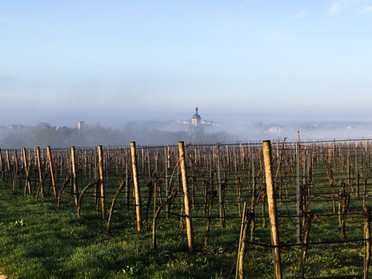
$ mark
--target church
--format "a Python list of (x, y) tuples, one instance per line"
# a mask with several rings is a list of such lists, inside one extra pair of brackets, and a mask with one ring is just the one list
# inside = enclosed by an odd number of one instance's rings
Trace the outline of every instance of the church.
[(191, 125), (195, 126), (199, 126), (201, 123), (201, 117), (198, 113), (198, 107), (196, 107), (195, 112), (195, 113), (192, 118), (191, 121)]
[(199, 113), (198, 107), (196, 107), (195, 110), (195, 114), (192, 116), (191, 121), (189, 120), (178, 121), (178, 123), (184, 125), (188, 126), (189, 129), (207, 127), (211, 127), (218, 126), (218, 124), (217, 123), (213, 121), (203, 120), (202, 119)]
[(194, 127), (207, 127), (217, 126), (217, 123), (213, 121), (203, 120), (202, 119), (199, 113), (198, 107), (195, 108), (195, 113), (192, 117), (191, 119), (191, 123), (188, 121), (184, 121), (184, 124), (186, 124), (190, 125)]

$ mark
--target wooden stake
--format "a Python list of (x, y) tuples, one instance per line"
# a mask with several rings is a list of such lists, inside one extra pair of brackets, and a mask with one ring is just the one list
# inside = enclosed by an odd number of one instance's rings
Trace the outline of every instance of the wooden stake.
[(184, 197), (184, 209), (186, 225), (187, 234), (188, 248), (191, 253), (193, 250), (193, 239), (192, 224), (190, 208), (189, 201), (189, 197), (187, 181), (187, 174), (185, 157), (185, 153), (184, 142), (181, 140), (178, 144), (179, 155), (181, 172)]
[(70, 149), (71, 166), (72, 176), (71, 174), (72, 180), (72, 193), (74, 197), (75, 205), (77, 208), (78, 204), (78, 195), (77, 176), (76, 165), (75, 150), (75, 146), (71, 146)]
[(3, 160), (2, 151), (0, 147), (0, 171), (3, 177), (3, 181), (5, 184), (5, 170)]
[(297, 243), (301, 243), (302, 231), (302, 191), (300, 181), (300, 164), (301, 146), (299, 141), (298, 140), (296, 147), (296, 191), (297, 201), (296, 205), (297, 221)]
[(272, 165), (272, 160), (271, 145), (270, 141), (263, 141), (263, 149), (265, 170), (267, 197), (271, 229), (272, 242), (273, 248), (273, 252), (274, 268), (277, 279), (282, 278), (281, 258), (279, 245), (280, 245), (279, 239), (278, 222), (276, 201), (275, 188), (273, 184)]
[(365, 244), (365, 251), (364, 264), (363, 279), (367, 279), (368, 278), (369, 268), (371, 253), (371, 241), (370, 236), (371, 238), (370, 230), (371, 216), (371, 212), (367, 205), (366, 196), (366, 194), (363, 199), (363, 208), (364, 224)]
[(251, 220), (251, 215), (248, 213), (251, 211), (246, 209), (246, 202), (244, 202), (242, 216), (241, 227), (239, 245), (238, 250), (238, 254), (236, 268), (236, 273), (235, 278), (238, 279), (243, 279), (244, 277), (244, 259), (246, 248), (246, 241), (247, 235)]
[(18, 159), (17, 150), (14, 150), (14, 161), (15, 169), (13, 179), (13, 191), (15, 191), (15, 186), (16, 188), (17, 181), (19, 181), (19, 163)]
[(255, 149), (251, 148), (251, 165), (252, 171), (251, 169), (252, 185), (252, 192), (251, 205), (252, 217), (251, 224), (250, 241), (253, 242), (254, 242), (255, 238), (255, 207), (257, 196), (256, 182), (255, 165)]
[(10, 177), (11, 178), (12, 176), (12, 171), (11, 167), (10, 160), (9, 150), (7, 148), (6, 150), (6, 158), (7, 174), (8, 174), (7, 177), (6, 185), (7, 187), (7, 183)]
[(139, 233), (141, 230), (141, 223), (142, 225), (141, 216), (141, 208), (140, 191), (138, 182), (137, 165), (136, 145), (136, 144), (133, 140), (130, 144), (131, 151), (132, 167), (133, 177), (135, 200), (136, 213), (137, 225), (137, 229)]
[(126, 200), (127, 210), (130, 210), (130, 183), (129, 168), (129, 164), (130, 162), (129, 157), (129, 153), (127, 148), (125, 151), (125, 187), (125, 194)]
[(26, 196), (26, 194), (31, 194), (31, 185), (29, 175), (30, 167), (29, 169), (27, 154), (26, 148), (23, 147), (22, 150), (23, 163), (25, 172), (25, 183), (24, 192), (24, 196)]
[(44, 198), (44, 194), (43, 177), (42, 171), (41, 158), (40, 148), (38, 145), (35, 149), (36, 153), (37, 166), (39, 179), (39, 190), (37, 191), (36, 198), (40, 195), (41, 198)]
[(56, 179), (55, 179), (53, 163), (53, 159), (50, 146), (47, 146), (47, 156), (49, 167), (51, 177), (51, 181), (53, 192), (54, 197), (57, 202), (57, 195), (58, 197), (57, 190)]
[(308, 252), (308, 246), (310, 234), (310, 231), (311, 223), (313, 215), (311, 211), (307, 211), (304, 225), (304, 229), (303, 242), (304, 245), (302, 249), (302, 254), (300, 262), (301, 278), (305, 279), (305, 266), (307, 258)]
[[(168, 176), (169, 160), (169, 146), (166, 146), (164, 150), (164, 163), (165, 173), (164, 178), (165, 184), (164, 182), (165, 191), (165, 195), (168, 196), (169, 196)], [(169, 203), (166, 203), (165, 207), (166, 217), (167, 221), (169, 218), (170, 207)]]
[(98, 158), (99, 176), (100, 186), (100, 198), (101, 208), (102, 220), (105, 221), (106, 219), (105, 199), (105, 194), (104, 175), (103, 156), (102, 150), (102, 146), (100, 144), (97, 148)]
[(226, 224), (225, 219), (225, 213), (223, 191), (224, 191), (222, 185), (221, 181), (220, 162), (220, 147), (221, 146), (217, 145), (217, 168), (218, 187), (219, 201), (219, 210), (220, 220), (220, 224), (222, 228), (225, 228)]

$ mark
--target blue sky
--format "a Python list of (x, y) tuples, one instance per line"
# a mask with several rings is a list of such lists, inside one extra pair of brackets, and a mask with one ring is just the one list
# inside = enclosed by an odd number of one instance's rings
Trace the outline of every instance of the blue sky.
[(211, 119), (222, 113), (228, 115), (253, 114), (268, 115), (275, 119), (279, 115), (315, 117), (355, 117), (366, 118), (372, 115), (372, 0), (238, 0), (226, 1), (212, 0), (117, 1), (79, 0), (0, 0), (0, 94), (1, 100), (0, 125), (15, 123), (36, 124), (43, 121), (58, 125), (69, 125), (80, 119), (90, 122), (116, 126), (129, 120), (176, 120), (192, 113), (197, 104), (201, 113)]

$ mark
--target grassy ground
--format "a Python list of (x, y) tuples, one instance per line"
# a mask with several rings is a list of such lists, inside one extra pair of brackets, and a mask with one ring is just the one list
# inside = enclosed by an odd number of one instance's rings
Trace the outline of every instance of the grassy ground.
[(235, 246), (225, 250), (221, 245), (216, 248), (206, 247), (192, 254), (187, 252), (184, 230), (173, 221), (168, 224), (165, 220), (159, 223), (159, 250), (154, 252), (151, 248), (151, 233), (145, 230), (142, 234), (136, 233), (132, 219), (113, 226), (113, 230), (111, 236), (105, 232), (99, 213), (91, 209), (82, 209), (82, 217), (78, 220), (71, 203), (63, 204), (61, 209), (56, 210), (52, 200), (36, 201), (30, 197), (23, 198), (19, 193), (15, 194), (8, 190), (0, 190), (0, 269), (11, 278), (135, 278), (211, 278), (225, 277), (232, 271), (235, 258)]
[[(139, 235), (136, 231), (133, 211), (129, 211), (119, 202), (115, 212), (111, 234), (106, 233), (101, 219), (100, 212), (95, 210), (94, 204), (86, 202), (82, 210), (81, 218), (77, 218), (72, 200), (66, 195), (59, 210), (56, 210), (54, 201), (50, 198), (36, 200), (30, 196), (24, 198), (20, 192), (14, 193), (9, 189), (0, 188), (0, 271), (8, 275), (10, 279), (21, 278), (234, 278), (236, 256), (240, 227), (240, 219), (228, 219), (226, 228), (221, 229), (217, 219), (212, 225), (208, 246), (203, 246), (205, 219), (193, 219), (196, 252), (191, 253), (187, 252), (185, 232), (176, 216), (167, 221), (163, 215), (158, 226), (158, 243), (159, 247), (157, 251), (151, 250), (151, 239), (150, 224), (144, 222), (144, 230)], [(363, 273), (363, 242), (329, 245), (316, 245), (310, 247), (306, 270), (307, 277)], [(245, 268), (248, 278), (274, 277), (271, 248), (248, 245), (245, 261)], [(340, 231), (337, 218), (333, 216), (324, 216), (313, 221), (310, 240), (313, 242), (332, 241), (340, 239)], [(282, 248), (283, 273), (285, 278), (299, 278), (299, 261), (302, 251), (302, 246)], [(281, 241), (285, 244), (295, 243), (296, 230), (294, 218), (279, 218)], [(350, 217), (347, 221), (346, 234), (349, 239), (363, 238), (363, 218)], [(257, 218), (255, 242), (270, 244), (270, 237), (268, 227), (262, 228), (262, 219)], [(280, 206), (279, 216), (286, 216), (290, 207)], [(325, 205), (319, 208), (314, 208), (315, 212), (324, 212)]]

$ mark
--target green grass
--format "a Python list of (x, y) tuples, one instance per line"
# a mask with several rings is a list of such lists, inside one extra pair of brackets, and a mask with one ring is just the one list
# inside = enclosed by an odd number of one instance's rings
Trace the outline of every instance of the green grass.
[[(111, 235), (106, 233), (99, 213), (86, 206), (82, 211), (82, 217), (78, 219), (73, 208), (73, 204), (65, 201), (61, 209), (56, 210), (52, 200), (37, 201), (30, 197), (23, 197), (18, 193), (13, 193), (8, 190), (0, 189), (0, 263), (1, 271), (8, 275), (10, 279), (21, 278), (176, 278), (217, 278), (228, 273), (232, 270), (235, 258), (235, 247), (226, 251), (222, 248), (224, 240), (222, 236), (218, 248), (210, 247), (205, 249), (201, 249), (191, 254), (187, 252), (185, 232), (179, 225), (179, 221), (173, 219), (169, 221), (161, 220), (159, 224), (159, 250), (154, 252), (151, 248), (151, 233), (147, 230), (140, 234), (135, 231), (134, 223), (115, 223)], [(132, 220), (132, 212), (120, 217)]]
[[(81, 217), (77, 218), (73, 203), (66, 193), (59, 210), (55, 208), (54, 200), (48, 197), (43, 200), (36, 200), (31, 196), (23, 197), (21, 192), (14, 193), (10, 190), (0, 187), (0, 271), (8, 275), (10, 279), (23, 278), (233, 278), (235, 274), (236, 253), (240, 229), (240, 218), (228, 219), (226, 228), (221, 228), (218, 219), (213, 219), (208, 245), (204, 246), (205, 219), (193, 219), (195, 242), (195, 252), (191, 253), (187, 252), (186, 235), (179, 218), (173, 217), (167, 221), (163, 215), (158, 224), (158, 251), (151, 250), (151, 224), (144, 222), (143, 230), (139, 235), (135, 228), (134, 212), (127, 210), (120, 199), (115, 210), (111, 234), (106, 233), (100, 212), (96, 210), (93, 198), (86, 196), (81, 213)], [(310, 247), (306, 270), (306, 277), (348, 274), (361, 274), (363, 266), (363, 242), (338, 245), (315, 245)], [(273, 278), (274, 273), (271, 248), (248, 245), (245, 261), (245, 271), (249, 278)], [(337, 218), (333, 216), (313, 220), (310, 236), (310, 242), (334, 241), (341, 239), (340, 228)], [(279, 203), (279, 226), (281, 242), (287, 244), (296, 243), (296, 219), (284, 217), (293, 214), (295, 208), (293, 204), (285, 206)], [(302, 250), (300, 246), (282, 248), (283, 274), (285, 278), (298, 278), (300, 270), (298, 265)], [(346, 234), (348, 239), (363, 238), (363, 218), (357, 216), (347, 217)], [(258, 204), (256, 215), (256, 223), (255, 242), (266, 244), (270, 243), (269, 221), (263, 229), (260, 208)], [(330, 204), (313, 204), (314, 213), (331, 212), (332, 208)], [(350, 206), (359, 209), (360, 200), (354, 200)], [(179, 206), (174, 206), (175, 213), (179, 210)], [(217, 215), (217, 204), (213, 214)], [(196, 211), (194, 216), (202, 214)], [(152, 215), (150, 207), (150, 220)]]

